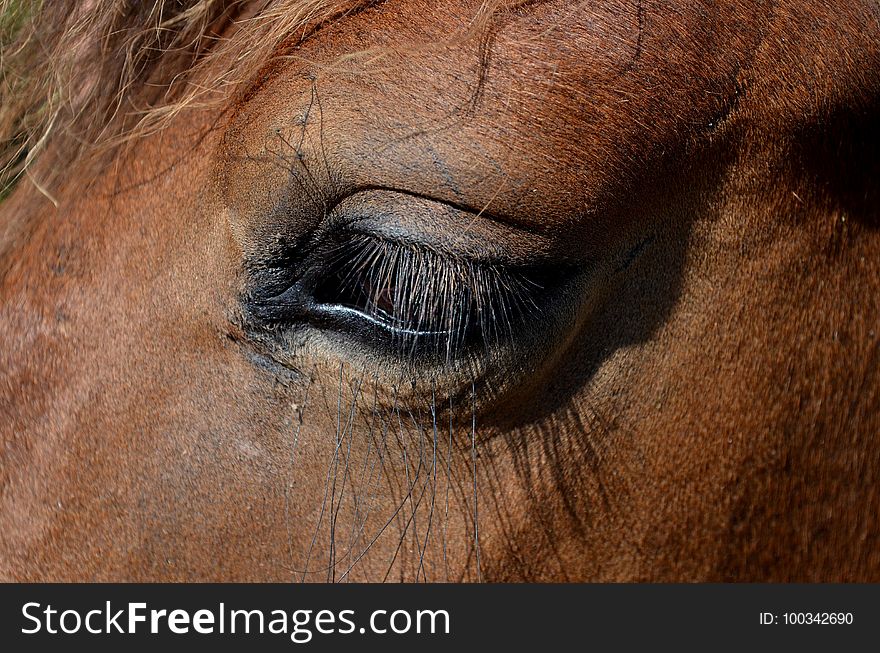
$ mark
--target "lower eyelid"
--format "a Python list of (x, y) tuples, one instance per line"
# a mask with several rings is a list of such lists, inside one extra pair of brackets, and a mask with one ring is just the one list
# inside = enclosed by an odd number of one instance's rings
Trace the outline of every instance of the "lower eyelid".
[(368, 322), (379, 328), (390, 330), (398, 334), (419, 337), (440, 337), (449, 335), (449, 331), (425, 331), (413, 330), (400, 326), (395, 326), (356, 309), (337, 304), (332, 304), (328, 305), (317, 305), (311, 309), (312, 315), (322, 315), (326, 317), (332, 316), (338, 318), (353, 318), (363, 320)]

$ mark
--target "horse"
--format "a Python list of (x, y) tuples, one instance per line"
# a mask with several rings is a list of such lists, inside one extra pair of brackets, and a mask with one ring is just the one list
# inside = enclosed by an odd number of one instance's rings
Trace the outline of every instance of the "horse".
[(435, 581), (531, 582), (880, 581), (880, 6), (872, 0), (497, 1), (347, 0), (94, 0), (72, 9), (63, 3), (2, 3), (2, 136), (6, 191), (0, 210), (0, 577), (16, 581)]

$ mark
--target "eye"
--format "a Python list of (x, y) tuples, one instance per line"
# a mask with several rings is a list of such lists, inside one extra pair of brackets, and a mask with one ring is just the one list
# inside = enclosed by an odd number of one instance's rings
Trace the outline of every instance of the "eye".
[(469, 256), (438, 251), (423, 244), (379, 236), (355, 230), (345, 229), (327, 235), (316, 247), (302, 274), (281, 293), (254, 302), (254, 310), (269, 324), (285, 330), (307, 325), (348, 335), (366, 345), (408, 361), (431, 360), (449, 362), (466, 354), (487, 353), (513, 341), (527, 324), (540, 324), (550, 296), (568, 272), (565, 266), (542, 264), (519, 265), (502, 260), (477, 260)]

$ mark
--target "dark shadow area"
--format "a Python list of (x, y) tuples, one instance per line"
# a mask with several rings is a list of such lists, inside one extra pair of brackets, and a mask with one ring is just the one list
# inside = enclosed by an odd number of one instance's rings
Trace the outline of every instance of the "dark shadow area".
[(553, 369), (541, 371), (541, 383), (527, 383), (526, 402), (519, 410), (511, 410), (507, 401), (483, 417), (481, 424), (505, 430), (513, 430), (537, 423), (562, 410), (611, 355), (620, 349), (650, 341), (668, 318), (680, 297), (684, 268), (696, 219), (711, 221), (716, 210), (715, 203), (722, 178), (739, 151), (727, 139), (719, 138), (703, 151), (668, 158), (662, 165), (618, 194), (623, 199), (602, 218), (597, 228), (608, 231), (624, 221), (634, 223), (629, 230), (620, 234), (619, 250), (610, 255), (615, 264), (609, 277), (593, 288), (597, 294), (595, 301), (583, 300), (587, 315), (582, 316), (582, 326)]
[(880, 229), (880, 100), (875, 100), (862, 109), (846, 106), (838, 108), (825, 119), (808, 126), (795, 135), (791, 161), (792, 171), (803, 178), (809, 188), (814, 188), (831, 204), (830, 208), (869, 229)]

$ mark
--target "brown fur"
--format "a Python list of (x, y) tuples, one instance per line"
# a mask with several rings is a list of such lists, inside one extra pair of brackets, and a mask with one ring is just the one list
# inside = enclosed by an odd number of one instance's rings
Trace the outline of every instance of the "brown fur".
[[(26, 181), (0, 207), (0, 434), (0, 572), (6, 579), (189, 580), (880, 580), (880, 467), (878, 110), (880, 106), (880, 25), (876, 3), (698, 1), (674, 3), (425, 3), (397, 0), (351, 11), (358, 3), (194, 3), (156, 55), (143, 50), (157, 15), (112, 15), (102, 1), (83, 19), (97, 35), (126, 20), (131, 66), (90, 51), (80, 73), (62, 62), (65, 89), (103, 88), (98, 96), (70, 94), (29, 173), (59, 206)], [(248, 267), (279, 241), (309, 232), (336, 203), (365, 189), (389, 189), (470, 210), (471, 222), (437, 229), (451, 241), (466, 232), (488, 241), (504, 222), (517, 257), (538, 251), (559, 261), (588, 256), (597, 266), (560, 311), (533, 328), (541, 337), (480, 370), (411, 370), (317, 336), (298, 344), (257, 338), (247, 324)], [(94, 166), (70, 140), (76, 133), (129, 138)], [(250, 54), (232, 86), (214, 86), (203, 104), (190, 93), (192, 80), (223, 80), (234, 52)], [(121, 98), (146, 98), (134, 116), (164, 116), (159, 130), (112, 118)], [(75, 34), (57, 17), (32, 27), (59, 47)], [(3, 126), (7, 135), (50, 96), (35, 91)], [(32, 146), (49, 126), (44, 117), (24, 129)], [(253, 31), (273, 15), (293, 20)], [(89, 86), (89, 79), (118, 79), (121, 85)]]

